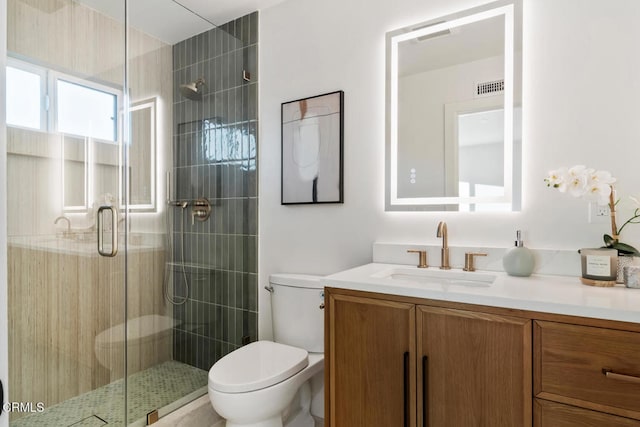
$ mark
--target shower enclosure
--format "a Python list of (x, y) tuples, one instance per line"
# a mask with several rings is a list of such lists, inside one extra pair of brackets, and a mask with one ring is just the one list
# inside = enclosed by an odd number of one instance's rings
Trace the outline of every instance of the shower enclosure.
[[(23, 404), (10, 413), (10, 426), (55, 426), (142, 425), (207, 392), (207, 370), (218, 358), (257, 337), (256, 235), (257, 231), (256, 150), (257, 117), (256, 112), (257, 82), (246, 69), (257, 66), (257, 18), (256, 13), (217, 27), (172, 1), (120, 0), (7, 0), (6, 136), (7, 176), (7, 219), (9, 380), (7, 401)], [(180, 41), (166, 41), (151, 33), (144, 21), (151, 8), (168, 8), (177, 21), (190, 19), (198, 33)], [(194, 95), (182, 96), (188, 83), (194, 85)]]

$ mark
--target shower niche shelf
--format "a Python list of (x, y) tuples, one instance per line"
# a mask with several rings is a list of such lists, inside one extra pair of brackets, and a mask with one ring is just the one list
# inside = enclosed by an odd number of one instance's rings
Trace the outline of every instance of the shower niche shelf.
[(215, 266), (211, 265), (192, 263), (183, 263), (185, 264), (178, 262), (169, 262), (165, 263), (170, 267), (174, 268), (182, 268), (183, 265), (186, 269), (201, 270), (221, 270), (220, 268)]

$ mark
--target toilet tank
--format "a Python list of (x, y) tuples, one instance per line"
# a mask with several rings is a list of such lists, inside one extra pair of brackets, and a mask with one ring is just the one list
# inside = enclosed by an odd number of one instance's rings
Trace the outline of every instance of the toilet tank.
[(273, 292), (271, 292), (271, 302), (273, 325), (274, 341), (280, 343), (302, 348), (310, 352), (324, 353), (324, 309), (324, 288), (320, 281), (322, 276), (291, 274), (272, 274), (269, 279)]

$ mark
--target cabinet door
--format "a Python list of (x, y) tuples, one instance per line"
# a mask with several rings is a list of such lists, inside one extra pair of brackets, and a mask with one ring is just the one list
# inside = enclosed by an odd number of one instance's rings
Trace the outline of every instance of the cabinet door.
[(327, 426), (335, 427), (364, 427), (379, 426), (392, 427), (415, 426), (415, 305), (361, 297), (333, 294), (328, 291), (326, 321), (328, 336), (324, 353), (329, 355), (326, 360), (328, 409), (326, 415)]
[(418, 381), (417, 388), (418, 426), (451, 427), (467, 426), (506, 427), (531, 426), (532, 419), (531, 340), (531, 320), (458, 310), (418, 306), (417, 320), (418, 358)]

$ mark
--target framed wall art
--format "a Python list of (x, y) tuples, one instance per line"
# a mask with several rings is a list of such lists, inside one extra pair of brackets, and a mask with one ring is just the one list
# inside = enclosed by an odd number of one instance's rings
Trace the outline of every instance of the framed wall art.
[(281, 205), (294, 204), (343, 203), (343, 133), (344, 121), (343, 117), (344, 91), (337, 91), (325, 94), (283, 103), (281, 109), (282, 130), (281, 195)]

